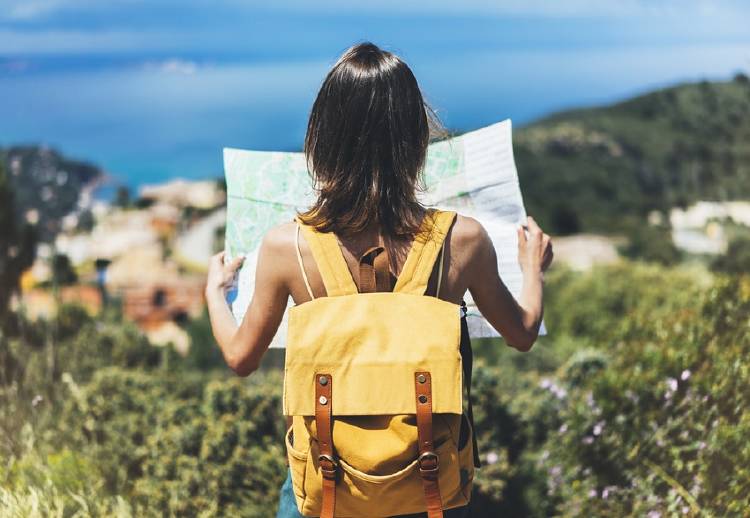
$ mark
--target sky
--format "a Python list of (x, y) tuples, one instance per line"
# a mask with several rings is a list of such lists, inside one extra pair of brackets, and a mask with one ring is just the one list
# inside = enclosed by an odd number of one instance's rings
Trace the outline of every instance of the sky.
[(750, 3), (737, 1), (618, 1), (593, 0), (480, 2), (476, 0), (417, 2), (394, 1), (355, 2), (339, 0), (257, 2), (233, 0), (0, 0), (0, 146), (34, 143), (51, 146), (72, 157), (93, 162), (104, 168), (115, 181), (135, 187), (176, 177), (201, 178), (221, 175), (221, 151), (224, 146), (254, 149), (299, 150), (312, 101), (328, 68), (349, 45), (369, 40), (402, 56), (414, 71), (427, 98), (450, 129), (463, 132), (511, 117), (516, 127), (562, 109), (611, 103), (661, 86), (704, 79), (728, 80), (735, 72), (750, 70)]

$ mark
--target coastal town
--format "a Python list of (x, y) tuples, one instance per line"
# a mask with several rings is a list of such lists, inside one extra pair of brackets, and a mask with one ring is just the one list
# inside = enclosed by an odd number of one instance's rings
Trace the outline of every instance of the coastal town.
[[(200, 316), (204, 309), (203, 291), (205, 271), (210, 255), (223, 248), (226, 213), (226, 193), (222, 182), (217, 180), (191, 181), (179, 179), (160, 184), (141, 186), (133, 200), (101, 200), (92, 196), (90, 188), (82, 190), (75, 209), (62, 218), (59, 232), (52, 241), (38, 243), (35, 262), (21, 277), (21, 293), (14, 303), (32, 318), (52, 316), (60, 302), (81, 304), (93, 315), (108, 306), (117, 307), (125, 318), (134, 321), (153, 345), (170, 345), (184, 355), (190, 346), (190, 339), (184, 328), (185, 321)], [(669, 214), (672, 242), (685, 253), (699, 258), (721, 255), (727, 248), (727, 225), (750, 226), (750, 202), (715, 202), (701, 201), (685, 209), (673, 208)], [(554, 237), (556, 264), (583, 272), (599, 264), (612, 264), (620, 260), (625, 239), (620, 236), (581, 233)], [(62, 262), (71, 271), (65, 280), (53, 275), (54, 263)], [(661, 214), (653, 213), (649, 219), (649, 225), (663, 225)], [(93, 222), (82, 230), (81, 218), (93, 216)], [(32, 208), (26, 214), (27, 220), (34, 221), (38, 217)]]
[[(188, 319), (198, 317), (203, 310), (203, 291), (205, 267), (211, 254), (222, 245), (225, 214), (225, 194), (219, 182), (174, 180), (165, 184), (142, 186), (135, 202), (124, 206), (82, 196), (75, 210), (63, 218), (60, 232), (51, 243), (39, 243), (35, 262), (21, 279), (22, 295), (16, 302), (31, 318), (48, 317), (54, 312), (58, 302), (82, 304), (90, 313), (98, 313), (107, 305), (117, 305), (127, 319), (134, 321), (154, 345), (172, 344), (177, 351), (184, 354), (189, 346), (188, 336), (180, 325)], [(59, 263), (62, 257), (73, 273), (51, 290), (55, 257)], [(90, 212), (95, 222), (87, 232), (80, 229), (80, 217)]]

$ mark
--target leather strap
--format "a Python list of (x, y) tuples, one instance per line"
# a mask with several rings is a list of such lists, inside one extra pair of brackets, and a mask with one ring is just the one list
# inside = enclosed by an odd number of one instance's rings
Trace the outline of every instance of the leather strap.
[(382, 246), (376, 246), (368, 249), (361, 257), (359, 261), (359, 293), (386, 292), (390, 292), (392, 288), (388, 250)]
[(322, 502), (320, 518), (333, 518), (335, 509), (336, 484), (338, 469), (338, 464), (334, 457), (332, 435), (332, 376), (325, 373), (317, 373), (315, 380), (316, 394), (315, 415), (319, 452), (318, 462), (322, 476)]
[(418, 466), (424, 489), (428, 518), (443, 518), (442, 503), (439, 486), (439, 459), (434, 450), (432, 420), (432, 402), (431, 377), (429, 372), (415, 372), (415, 387), (417, 427), (419, 448)]

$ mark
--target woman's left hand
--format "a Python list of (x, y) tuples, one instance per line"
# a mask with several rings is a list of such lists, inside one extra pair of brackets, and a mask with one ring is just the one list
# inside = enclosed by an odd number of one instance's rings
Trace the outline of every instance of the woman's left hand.
[(234, 277), (238, 269), (242, 264), (245, 258), (244, 256), (238, 256), (230, 262), (225, 264), (225, 258), (226, 252), (222, 251), (211, 257), (209, 264), (206, 288), (206, 295), (218, 293), (223, 296), (228, 288), (233, 284)]

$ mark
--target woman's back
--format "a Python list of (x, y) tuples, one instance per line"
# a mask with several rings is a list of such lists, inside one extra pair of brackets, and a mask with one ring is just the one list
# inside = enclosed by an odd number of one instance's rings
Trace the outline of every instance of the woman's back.
[[(476, 220), (458, 215), (447, 236), (445, 245), (440, 293), (436, 293), (438, 274), (438, 264), (433, 270), (426, 294), (435, 295), (444, 300), (459, 304), (469, 287), (472, 272), (471, 262), (481, 241), (478, 237), (482, 232), (482, 228)], [(276, 227), (267, 234), (265, 243), (275, 258), (273, 267), (279, 277), (284, 279), (295, 305), (311, 300), (299, 264), (296, 239), (297, 223), (291, 222)], [(357, 286), (361, 285), (359, 277), (359, 259), (366, 250), (380, 243), (379, 229), (373, 228), (365, 232), (345, 237), (337, 236), (344, 259)], [(312, 253), (304, 235), (300, 235), (298, 240), (299, 250), (312, 293), (315, 298), (326, 296), (326, 291), (321, 275), (314, 261)], [(397, 278), (401, 271), (408, 253), (412, 246), (413, 238), (383, 238), (383, 244), (388, 253), (392, 277)]]
[[(447, 390), (445, 398), (435, 397), (435, 403), (450, 402), (442, 411), (453, 416), (454, 429), (461, 413), (460, 399), (459, 330), (457, 306), (468, 292), (487, 321), (502, 334), (507, 344), (525, 352), (535, 342), (542, 316), (542, 274), (552, 259), (550, 240), (531, 218), (518, 230), (519, 256), (524, 284), (517, 302), (499, 277), (496, 251), (487, 233), (477, 221), (461, 216), (442, 219), (439, 238), (430, 234), (428, 252), (414, 261), (413, 240), (430, 220), (418, 197), (429, 140), (444, 133), (424, 98), (409, 67), (396, 56), (371, 44), (360, 44), (344, 53), (328, 74), (313, 105), (305, 138), (304, 151), (317, 195), (312, 207), (296, 216), (305, 229), (302, 234), (294, 221), (269, 230), (259, 250), (253, 297), (238, 327), (224, 297), (243, 258), (225, 264), (223, 252), (212, 258), (205, 292), (213, 331), (229, 366), (243, 377), (257, 369), (282, 320), (290, 296), (296, 305), (290, 310), (290, 333), (296, 333), (287, 351), (287, 362), (298, 358), (294, 378), (300, 380), (295, 417), (321, 455), (304, 469), (311, 478), (322, 479), (329, 504), (335, 496), (337, 460), (329, 438), (317, 432), (334, 429), (332, 407), (341, 410), (341, 403), (330, 404), (332, 384), (352, 390), (358, 379), (368, 379), (364, 373), (347, 370), (372, 358), (370, 377), (383, 394), (394, 388), (386, 382), (390, 371), (401, 372), (400, 391), (373, 403), (378, 408), (362, 415), (356, 395), (345, 396), (343, 407), (356, 413), (340, 415), (339, 435), (351, 416), (401, 415), (403, 428), (413, 435), (415, 416), (417, 428), (431, 430), (432, 417), (426, 418), (424, 405), (430, 400), (430, 372), (420, 370), (428, 365), (441, 380), (435, 390)], [(437, 483), (437, 456), (420, 432), (402, 453), (413, 456), (412, 446), (419, 445), (419, 465), (431, 518), (442, 514)], [(356, 293), (383, 280), (383, 252), (372, 261), (375, 275), (359, 262), (364, 252), (381, 245), (386, 249), (391, 277), (406, 281), (417, 269), (418, 288), (388, 295)], [(325, 290), (332, 283), (328, 264), (320, 273), (320, 239), (346, 287), (346, 298)], [(394, 368), (383, 371), (378, 353), (382, 348), (384, 361)], [(408, 352), (414, 363), (399, 364), (404, 352)], [(323, 516), (333, 516), (333, 507), (323, 505)], [(447, 453), (448, 468), (440, 478), (450, 471), (454, 454)], [(454, 469), (449, 486), (456, 487), (458, 471)], [(445, 376), (439, 365), (445, 365), (455, 375)], [(325, 374), (327, 366), (337, 371), (336, 378)], [(366, 502), (376, 491), (358, 496)], [(376, 459), (381, 448), (370, 449)], [(352, 452), (355, 456), (360, 444), (355, 443)], [(306, 509), (318, 509), (313, 501)], [(361, 280), (360, 271), (371, 276)]]

